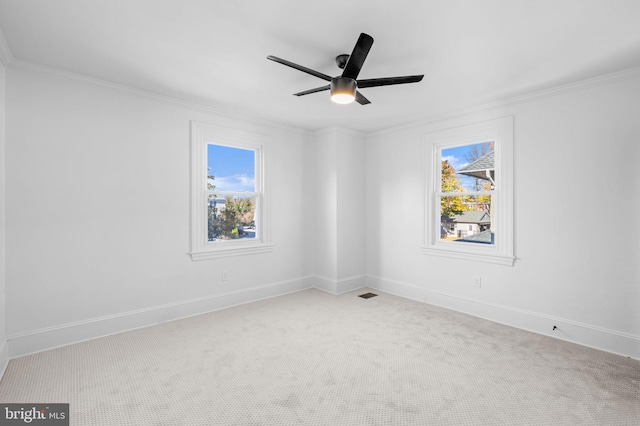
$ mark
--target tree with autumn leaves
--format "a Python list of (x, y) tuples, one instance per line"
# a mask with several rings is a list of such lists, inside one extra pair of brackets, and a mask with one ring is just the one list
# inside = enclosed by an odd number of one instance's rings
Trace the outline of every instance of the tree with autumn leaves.
[[(446, 160), (441, 161), (441, 190), (443, 193), (460, 192), (464, 192), (465, 190), (456, 175), (454, 167)], [(452, 217), (465, 211), (471, 210), (468, 204), (468, 197), (462, 196), (442, 196), (440, 201), (441, 205), (441, 215), (443, 216)]]
[[(491, 199), (489, 195), (483, 195), (469, 196), (462, 195), (460, 196), (441, 196), (441, 216), (452, 217), (465, 211), (477, 210), (490, 211)], [(467, 192), (456, 175), (454, 167), (446, 160), (441, 161), (441, 192), (448, 193)], [(466, 154), (466, 159), (470, 164), (494, 150), (494, 142), (489, 143), (475, 144)], [(477, 178), (473, 189), (476, 191), (492, 191), (492, 183), (488, 180)]]
[[(480, 158), (494, 151), (495, 147), (495, 143), (493, 141), (485, 143), (477, 144), (472, 145), (470, 150), (465, 153), (465, 158), (469, 163), (473, 163)], [(489, 212), (491, 209), (491, 197), (488, 195), (480, 195), (475, 198), (475, 209)], [(492, 182), (486, 179), (476, 178), (474, 188), (475, 191), (490, 191), (493, 189)]]

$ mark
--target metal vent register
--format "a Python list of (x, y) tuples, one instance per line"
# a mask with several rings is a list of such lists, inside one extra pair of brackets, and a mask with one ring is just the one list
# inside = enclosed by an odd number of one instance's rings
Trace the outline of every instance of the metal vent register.
[(366, 299), (368, 299), (376, 296), (378, 295), (370, 292), (368, 293), (362, 294), (357, 297), (360, 297)]

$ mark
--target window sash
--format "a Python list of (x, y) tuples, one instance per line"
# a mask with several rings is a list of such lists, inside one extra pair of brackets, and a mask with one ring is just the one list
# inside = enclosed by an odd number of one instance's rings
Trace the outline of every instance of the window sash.
[(490, 191), (476, 191), (454, 192), (441, 192), (435, 191), (436, 195), (441, 196), (480, 196), (495, 195), (497, 192), (497, 190), (492, 190)]

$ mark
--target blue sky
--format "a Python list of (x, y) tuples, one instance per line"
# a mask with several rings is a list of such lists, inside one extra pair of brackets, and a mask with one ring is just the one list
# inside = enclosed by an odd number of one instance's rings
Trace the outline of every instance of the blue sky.
[[(213, 183), (218, 191), (243, 192), (255, 192), (255, 151), (209, 144), (207, 158), (208, 174), (216, 177)], [(449, 161), (456, 171), (467, 165), (466, 154), (474, 145), (461, 146), (443, 149), (441, 153), (441, 159)], [(466, 190), (473, 190), (475, 179), (461, 175), (457, 175)]]
[(213, 183), (218, 191), (242, 192), (251, 192), (255, 191), (255, 151), (249, 150), (241, 149), (209, 144), (208, 147), (207, 159), (208, 175), (216, 176)]
[[(466, 145), (444, 149), (441, 151), (441, 161), (447, 160), (454, 168), (457, 171), (469, 164), (466, 158), (466, 154), (471, 150), (474, 145), (483, 145), (489, 142), (476, 144)], [(470, 191), (474, 191), (475, 180), (474, 178), (463, 175), (457, 175), (464, 188)]]

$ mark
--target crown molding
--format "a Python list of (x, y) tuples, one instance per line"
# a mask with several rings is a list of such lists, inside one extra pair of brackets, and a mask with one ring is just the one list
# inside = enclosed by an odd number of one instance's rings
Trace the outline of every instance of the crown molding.
[(170, 96), (118, 83), (60, 69), (20, 59), (16, 59), (12, 57), (12, 61), (6, 66), (9, 68), (23, 71), (43, 73), (105, 87), (152, 99), (160, 102), (173, 104), (214, 114), (223, 117), (250, 122), (259, 125), (277, 128), (302, 134), (307, 133), (306, 129), (291, 126), (284, 124), (255, 117), (227, 111), (207, 105), (188, 100)]
[(431, 124), (450, 119), (458, 118), (466, 115), (491, 109), (515, 104), (528, 102), (534, 100), (553, 96), (573, 91), (585, 89), (626, 79), (640, 76), (640, 67), (629, 69), (594, 77), (578, 81), (555, 86), (550, 88), (533, 91), (519, 95), (496, 100), (482, 104), (439, 114), (434, 114), (423, 119), (376, 131), (366, 134), (370, 136), (385, 134)]
[(337, 126), (331, 126), (313, 130), (309, 130), (309, 133), (315, 136), (321, 136), (327, 134), (335, 134), (339, 133), (357, 137), (365, 137), (368, 133), (343, 127)]
[(0, 26), (0, 61), (3, 65), (8, 66), (12, 63), (15, 59), (10, 49), (2, 28)]
[(635, 77), (640, 75), (640, 67), (625, 70), (531, 92), (515, 96), (499, 99), (482, 104), (429, 116), (417, 121), (410, 122), (371, 132), (363, 132), (346, 128), (334, 126), (315, 130), (292, 126), (255, 117), (227, 111), (207, 105), (179, 98), (161, 94), (68, 71), (15, 58), (12, 54), (0, 27), (0, 60), (6, 67), (26, 71), (34, 71), (77, 80), (135, 94), (162, 102), (174, 104), (214, 114), (228, 118), (251, 122), (257, 124), (313, 136), (332, 131), (351, 132), (358, 135), (372, 136), (385, 134), (435, 123), (464, 116), (470, 114), (504, 106), (527, 102), (535, 99), (548, 97), (568, 92), (587, 88)]

